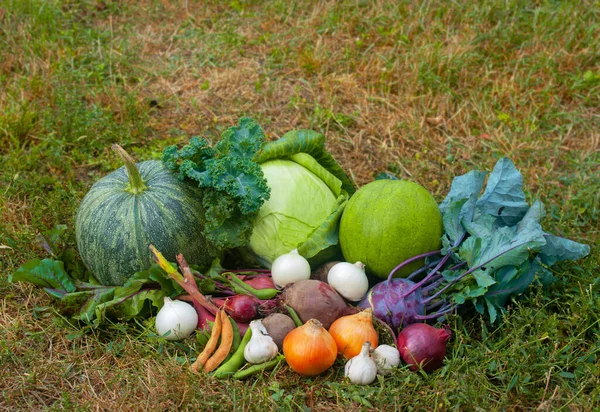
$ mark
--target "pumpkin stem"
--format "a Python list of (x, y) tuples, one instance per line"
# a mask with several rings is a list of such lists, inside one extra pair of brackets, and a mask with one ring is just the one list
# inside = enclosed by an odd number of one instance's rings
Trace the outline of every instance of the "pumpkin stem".
[(133, 194), (139, 194), (146, 190), (147, 188), (135, 164), (134, 160), (121, 146), (117, 144), (113, 144), (112, 149), (118, 154), (125, 166), (128, 172), (129, 184), (125, 190)]

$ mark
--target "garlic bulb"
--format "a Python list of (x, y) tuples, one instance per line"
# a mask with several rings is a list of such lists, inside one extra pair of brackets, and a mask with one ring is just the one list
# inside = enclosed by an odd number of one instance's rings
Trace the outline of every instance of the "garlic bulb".
[(377, 366), (369, 354), (370, 348), (370, 342), (365, 342), (359, 354), (348, 361), (345, 366), (345, 377), (349, 378), (351, 382), (360, 385), (368, 385), (375, 381), (377, 373)]
[(189, 304), (179, 300), (175, 300), (165, 297), (163, 306), (159, 311), (156, 317), (155, 322), (156, 331), (159, 336), (164, 336), (168, 340), (178, 340), (183, 339), (191, 335), (196, 328), (198, 323), (198, 316), (196, 310)]
[(244, 357), (246, 361), (252, 364), (259, 364), (273, 359), (278, 354), (278, 347), (268, 333), (261, 320), (253, 320), (249, 325), (252, 334), (250, 340), (244, 349)]
[(391, 373), (393, 368), (398, 366), (400, 362), (400, 356), (399, 352), (395, 347), (388, 345), (380, 345), (373, 351), (371, 355), (377, 366), (377, 373), (380, 375), (386, 375)]

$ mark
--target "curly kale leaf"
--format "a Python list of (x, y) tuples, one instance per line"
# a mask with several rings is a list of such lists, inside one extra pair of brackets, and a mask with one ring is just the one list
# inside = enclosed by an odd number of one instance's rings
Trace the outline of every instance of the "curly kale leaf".
[(219, 249), (227, 249), (246, 245), (252, 232), (252, 223), (261, 206), (269, 197), (270, 191), (259, 164), (253, 159), (264, 143), (265, 137), (263, 130), (255, 121), (249, 118), (241, 118), (237, 126), (232, 127), (223, 132), (220, 141), (212, 148), (205, 139), (193, 137), (188, 144), (179, 150), (174, 146), (167, 147), (163, 152), (162, 161), (169, 170), (178, 170), (182, 180), (187, 179), (195, 182), (204, 189), (202, 202), (205, 208), (205, 223), (204, 232), (206, 239)]

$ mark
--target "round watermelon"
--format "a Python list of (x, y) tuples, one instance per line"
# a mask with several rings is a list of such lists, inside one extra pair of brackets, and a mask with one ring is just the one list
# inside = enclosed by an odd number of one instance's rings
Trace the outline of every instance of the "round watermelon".
[[(386, 278), (394, 268), (408, 258), (441, 248), (441, 238), (443, 231), (442, 217), (438, 205), (429, 192), (417, 183), (401, 180), (376, 180), (362, 187), (351, 197), (342, 215), (339, 232), (340, 246), (345, 260), (349, 262), (359, 261), (365, 264), (367, 272), (381, 278)], [(421, 265), (423, 261), (417, 261), (398, 271), (395, 276), (405, 277)]]
[(174, 262), (178, 253), (182, 253), (188, 262), (200, 265), (209, 265), (216, 254), (209, 246), (203, 235), (204, 209), (201, 204), (200, 189), (179, 180), (176, 174), (163, 166), (162, 162), (151, 160), (136, 164), (119, 146), (115, 148), (126, 165), (96, 182), (81, 202), (76, 219), (76, 234), (78, 249), (84, 263), (98, 281), (104, 285), (121, 285), (136, 272), (149, 268), (153, 262), (149, 248), (152, 243), (169, 261)]

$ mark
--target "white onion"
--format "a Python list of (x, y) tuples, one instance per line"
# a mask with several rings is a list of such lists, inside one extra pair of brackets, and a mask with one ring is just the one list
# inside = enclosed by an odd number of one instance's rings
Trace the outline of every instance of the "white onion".
[(291, 252), (281, 255), (274, 260), (271, 267), (271, 272), (272, 278), (275, 284), (280, 287), (302, 280), (309, 279), (311, 274), (311, 270), (310, 265), (306, 259), (298, 253), (297, 249), (291, 250)]
[(353, 301), (360, 301), (368, 291), (369, 285), (368, 279), (365, 273), (365, 266), (362, 262), (357, 262), (354, 264), (347, 262), (340, 262), (335, 265), (328, 271), (327, 282), (331, 286), (342, 296), (348, 300)]
[(171, 340), (181, 340), (191, 335), (196, 328), (198, 323), (198, 316), (196, 310), (189, 304), (185, 302), (177, 300), (174, 301), (167, 297), (165, 297), (163, 306), (158, 313), (155, 320), (155, 325), (158, 335), (163, 336), (170, 332), (164, 339)]

